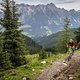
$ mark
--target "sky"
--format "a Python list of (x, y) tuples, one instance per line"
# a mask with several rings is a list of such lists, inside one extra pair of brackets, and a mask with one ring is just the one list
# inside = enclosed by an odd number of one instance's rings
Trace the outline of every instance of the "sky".
[[(23, 3), (33, 5), (43, 4), (47, 4), (52, 2), (53, 3), (58, 7), (67, 9), (68, 10), (72, 9), (79, 10), (80, 10), (80, 0), (15, 0), (17, 4), (18, 3)], [(1, 3), (1, 0), (0, 1)]]

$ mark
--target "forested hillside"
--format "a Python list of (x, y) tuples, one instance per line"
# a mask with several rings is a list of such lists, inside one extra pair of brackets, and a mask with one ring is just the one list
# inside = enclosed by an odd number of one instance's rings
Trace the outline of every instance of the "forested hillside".
[(25, 42), (26, 46), (26, 48), (29, 52), (30, 54), (34, 54), (39, 52), (42, 48), (42, 46), (38, 44), (30, 38), (29, 37), (24, 35)]
[[(49, 36), (40, 37), (32, 39), (35, 41), (39, 44), (45, 47), (45, 48), (49, 48), (54, 47), (56, 46), (62, 34), (62, 31), (60, 31), (56, 33)], [(73, 39), (75, 36), (74, 32), (78, 29), (76, 28), (72, 28), (71, 30), (70, 28), (70, 33), (72, 36)]]

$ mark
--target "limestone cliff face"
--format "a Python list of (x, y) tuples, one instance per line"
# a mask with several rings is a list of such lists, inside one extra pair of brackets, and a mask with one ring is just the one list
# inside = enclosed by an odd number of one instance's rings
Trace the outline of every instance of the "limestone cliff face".
[[(31, 37), (38, 36), (42, 36), (47, 35), (45, 36), (51, 35), (51, 34), (59, 31), (63, 28), (64, 20), (66, 16), (70, 19), (71, 23), (71, 27), (75, 27), (73, 28), (79, 27), (80, 23), (80, 11), (75, 11), (74, 9), (69, 11), (66, 10), (62, 8), (63, 9), (59, 8), (58, 8), (52, 3), (45, 5), (40, 4), (40, 5), (33, 6), (35, 5), (21, 4), (17, 4), (18, 10), (22, 15), (21, 14), (20, 20), (24, 25), (20, 28), (24, 30), (23, 34), (24, 32), (24, 34), (29, 36)], [(0, 13), (0, 18), (2, 15), (2, 13)]]

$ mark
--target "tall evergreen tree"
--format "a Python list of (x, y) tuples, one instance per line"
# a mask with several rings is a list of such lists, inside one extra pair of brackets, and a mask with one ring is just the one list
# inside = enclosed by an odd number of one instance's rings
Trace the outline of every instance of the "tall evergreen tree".
[(24, 38), (22, 34), (22, 30), (19, 30), (20, 25), (21, 27), (21, 22), (19, 22), (19, 18), (20, 14), (18, 14), (15, 2), (13, 1), (15, 0), (12, 0), (11, 2), (11, 6), (12, 10), (11, 8), (12, 16), (12, 25), (11, 23), (12, 27), (12, 31), (11, 29), (12, 36), (11, 34), (12, 40), (12, 48), (11, 52), (12, 50), (11, 60), (13, 64), (13, 66), (18, 66), (25, 63), (25, 61), (23, 57), (23, 54), (26, 53), (25, 43), (24, 42)]
[(4, 13), (4, 14), (3, 18), (0, 19), (0, 23), (5, 29), (4, 33), (3, 31), (3, 37), (4, 35), (3, 40), (3, 44), (2, 51), (0, 56), (1, 60), (0, 64), (1, 68), (6, 69), (10, 68), (11, 67), (10, 54), (11, 56), (10, 51), (11, 41), (10, 37), (11, 33), (10, 32), (11, 26), (11, 22), (12, 16), (11, 18), (10, 4), (10, 0), (1, 0), (4, 2), (0, 5), (2, 5), (3, 9), (2, 9)]
[(63, 52), (67, 52), (67, 44), (70, 38), (70, 29), (69, 24), (70, 26), (70, 20), (66, 17), (64, 20), (64, 27), (59, 40), (58, 46), (59, 48), (58, 47), (59, 51)]
[(7, 0), (3, 0), (2, 6), (3, 8), (4, 16), (1, 20), (0, 23), (5, 29), (5, 31), (3, 33), (4, 37), (3, 40), (3, 44), (2, 53), (4, 56), (2, 57), (5, 57), (1, 60), (3, 60), (1, 65), (6, 69), (11, 67), (11, 65), (17, 67), (15, 66), (20, 66), (20, 65), (25, 63), (25, 61), (23, 57), (23, 53), (25, 53), (25, 49), (24, 42), (22, 35), (21, 30), (19, 30), (19, 27), (21, 23), (19, 21), (19, 16), (18, 15), (16, 6), (14, 1)]

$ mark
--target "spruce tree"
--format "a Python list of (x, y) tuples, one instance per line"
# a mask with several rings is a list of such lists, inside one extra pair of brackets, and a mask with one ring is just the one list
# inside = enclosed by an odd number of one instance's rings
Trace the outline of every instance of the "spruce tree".
[(19, 22), (19, 15), (18, 15), (16, 6), (14, 1), (7, 0), (3, 0), (2, 6), (3, 8), (4, 16), (1, 20), (0, 23), (5, 29), (5, 31), (3, 33), (4, 38), (3, 39), (3, 44), (2, 53), (3, 57), (2, 55), (2, 61), (3, 59), (1, 66), (6, 69), (10, 68), (12, 65), (14, 67), (19, 66), (25, 63), (24, 56), (23, 58), (23, 53), (25, 53), (25, 51), (24, 40), (21, 32), (23, 31), (19, 30), (19, 26), (22, 24)]
[(46, 52), (44, 48), (43, 47), (39, 54), (39, 59), (45, 59), (47, 56)]
[(62, 39), (64, 51), (67, 52), (67, 43), (69, 42), (70, 38), (70, 25), (69, 27), (70, 23), (70, 20), (66, 17), (64, 20), (64, 27), (62, 35)]
[(5, 30), (2, 35), (3, 35), (3, 44), (2, 51), (0, 57), (1, 57), (1, 61), (0, 64), (1, 68), (5, 69), (9, 69), (11, 67), (10, 54), (11, 56), (10, 51), (11, 41), (10, 37), (11, 35), (10, 31), (11, 27), (11, 22), (12, 16), (11, 18), (10, 4), (10, 0), (1, 0), (4, 2), (1, 4), (3, 8), (2, 10), (4, 14), (3, 18), (0, 19), (0, 23), (3, 27), (4, 29), (5, 27)]
[(70, 29), (69, 24), (70, 26), (70, 20), (66, 17), (64, 20), (64, 27), (60, 36), (60, 38), (58, 42), (58, 50), (62, 52), (67, 52), (67, 43), (69, 42), (70, 36)]
[(11, 8), (12, 16), (12, 25), (11, 23), (12, 27), (12, 31), (11, 29), (12, 36), (11, 34), (12, 40), (12, 48), (11, 52), (12, 50), (11, 60), (13, 64), (13, 66), (18, 66), (25, 63), (25, 58), (23, 56), (24, 53), (26, 53), (25, 43), (24, 42), (24, 38), (22, 34), (22, 30), (19, 30), (20, 25), (21, 27), (21, 22), (19, 22), (19, 18), (20, 14), (18, 14), (15, 2), (13, 1), (15, 0), (11, 1), (11, 6), (12, 10)]

